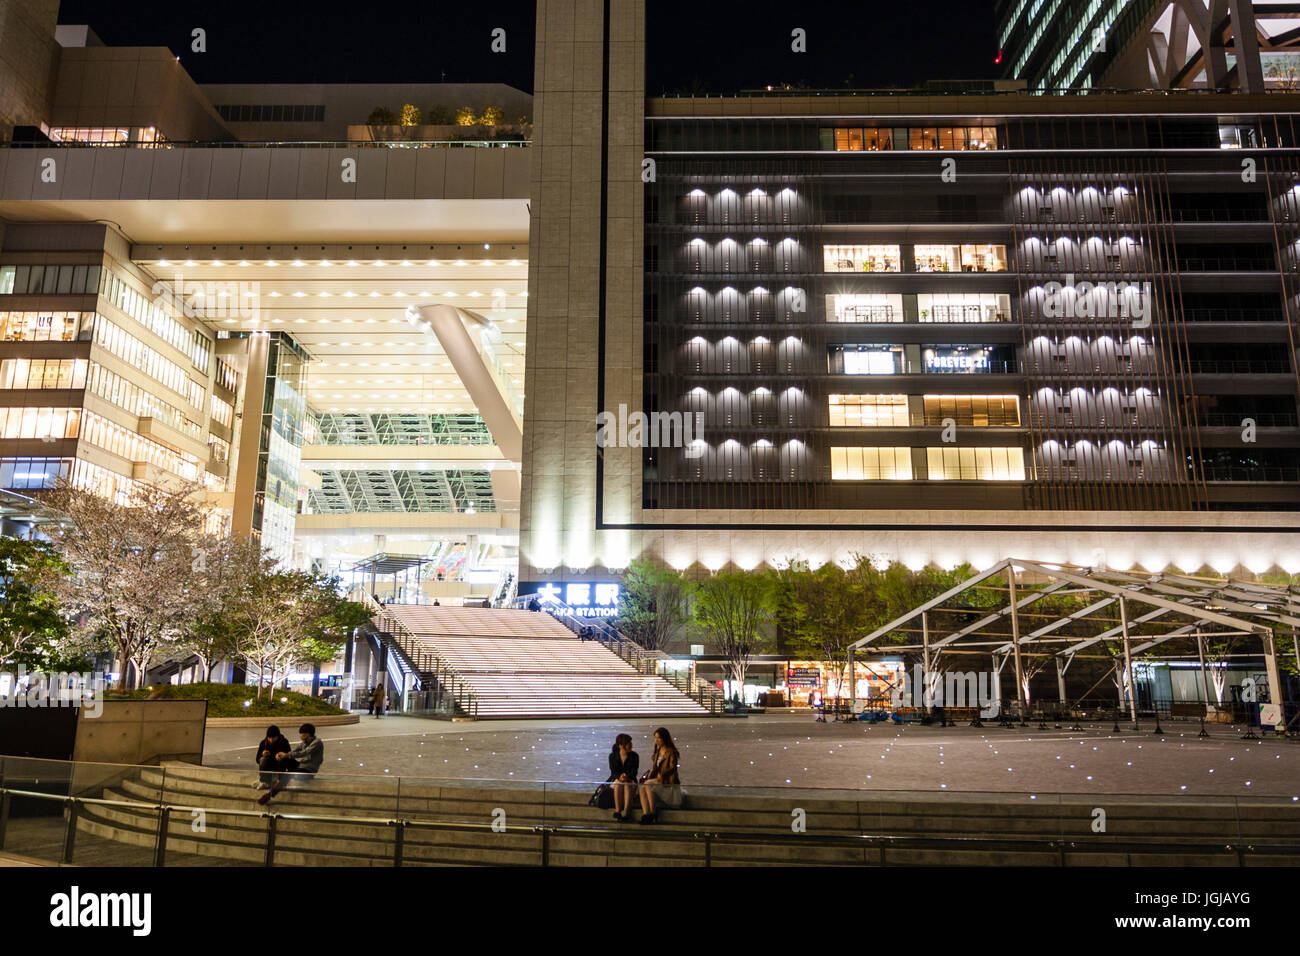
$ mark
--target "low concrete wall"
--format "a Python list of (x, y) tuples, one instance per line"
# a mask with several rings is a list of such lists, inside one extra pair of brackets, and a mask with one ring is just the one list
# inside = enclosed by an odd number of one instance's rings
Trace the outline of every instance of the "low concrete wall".
[(73, 757), (75, 761), (127, 764), (155, 764), (164, 759), (202, 763), (207, 700), (110, 700), (103, 701), (103, 712), (99, 717), (89, 718), (83, 713), (78, 721)]
[(292, 737), (297, 727), (304, 723), (312, 723), (315, 727), (339, 726), (359, 723), (359, 714), (339, 714), (335, 715), (301, 716), (295, 717), (275, 716), (209, 718), (205, 723), (208, 728), (264, 728), (271, 724), (278, 724), (287, 737)]

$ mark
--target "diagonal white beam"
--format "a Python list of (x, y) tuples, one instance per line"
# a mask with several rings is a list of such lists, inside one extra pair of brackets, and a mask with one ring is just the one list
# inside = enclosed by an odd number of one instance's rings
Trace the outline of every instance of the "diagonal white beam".
[[(435, 335), (506, 459), (522, 461), (522, 424), (467, 328), (467, 323), (476, 323), (474, 319), (459, 309), (448, 305), (435, 304), (408, 308), (408, 317), (418, 326)], [(412, 311), (419, 315), (417, 321)]]
[(1010, 565), (1009, 559), (1001, 562), (952, 588), (875, 631), (849, 646), (850, 653), (860, 647), (867, 646), (882, 636), (892, 631), (951, 598), (1000, 573)]

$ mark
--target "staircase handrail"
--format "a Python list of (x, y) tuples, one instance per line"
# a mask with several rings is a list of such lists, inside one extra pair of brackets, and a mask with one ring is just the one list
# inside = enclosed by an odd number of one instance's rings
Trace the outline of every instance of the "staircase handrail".
[(477, 716), (478, 708), (477, 696), (473, 688), (452, 664), (432, 649), (421, 644), (418, 637), (389, 609), (377, 604), (373, 599), (369, 602), (378, 608), (377, 624), (381, 632), (391, 635), (391, 644), (406, 660), (412, 671), (421, 677), (422, 682), (427, 680), (426, 675), (431, 675), (433, 680), (450, 689), (452, 702), (468, 716)]

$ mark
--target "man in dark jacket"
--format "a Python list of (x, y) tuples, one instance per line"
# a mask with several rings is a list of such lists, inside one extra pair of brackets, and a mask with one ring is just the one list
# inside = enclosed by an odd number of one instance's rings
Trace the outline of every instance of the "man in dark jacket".
[(290, 752), (290, 745), (288, 741), (282, 734), (277, 726), (273, 725), (267, 728), (266, 736), (256, 749), (255, 758), (260, 770), (259, 780), (255, 785), (255, 789), (268, 789), (272, 783), (273, 774), (267, 771), (275, 771), (278, 767), (277, 755)]
[[(277, 754), (275, 758), (279, 765), (278, 769), (282, 772), (291, 772), (307, 774), (316, 774), (323, 763), (324, 743), (316, 737), (314, 725), (306, 723), (299, 728), (300, 742), (289, 752)], [(282, 777), (276, 775), (270, 791), (260, 797), (257, 802), (261, 805), (266, 805), (283, 787)]]

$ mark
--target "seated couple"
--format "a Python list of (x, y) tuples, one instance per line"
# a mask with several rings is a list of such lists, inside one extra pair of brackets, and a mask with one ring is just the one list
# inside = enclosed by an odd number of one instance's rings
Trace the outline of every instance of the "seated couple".
[(269, 790), (256, 801), (261, 805), (265, 805), (283, 789), (282, 773), (316, 774), (323, 763), (324, 743), (316, 737), (314, 725), (305, 722), (299, 729), (300, 742), (291, 747), (276, 725), (268, 726), (266, 736), (256, 749), (256, 759), (261, 773), (255, 788)]
[(634, 787), (637, 791), (642, 811), (640, 824), (653, 824), (658, 820), (657, 809), (660, 804), (676, 807), (681, 805), (681, 789), (678, 771), (679, 754), (667, 729), (661, 727), (654, 732), (655, 748), (650, 768), (638, 780), (639, 756), (632, 748), (632, 738), (626, 734), (618, 734), (609, 757), (610, 775), (608, 782), (614, 793), (615, 821), (628, 822)]

